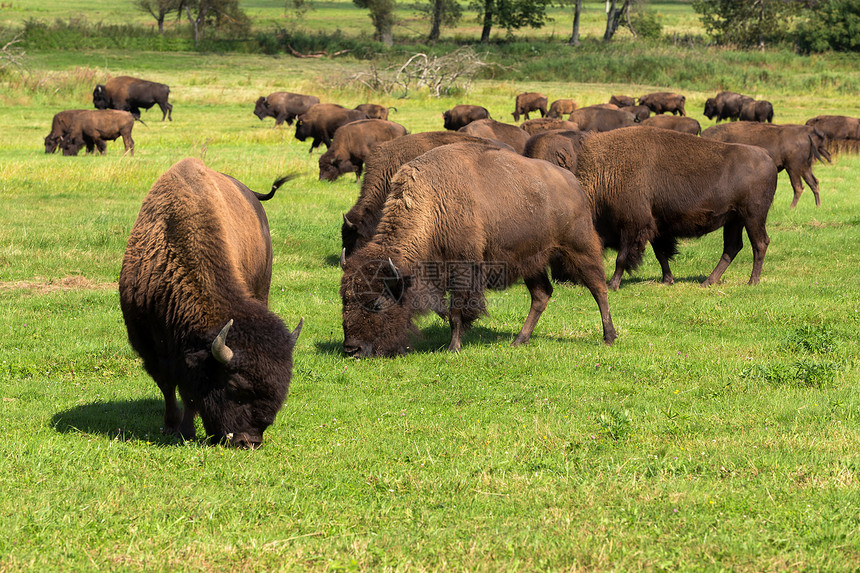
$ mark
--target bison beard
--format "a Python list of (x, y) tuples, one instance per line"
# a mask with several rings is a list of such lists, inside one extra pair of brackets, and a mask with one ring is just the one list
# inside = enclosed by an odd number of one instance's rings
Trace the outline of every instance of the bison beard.
[[(259, 200), (268, 198), (284, 180), (277, 181), (269, 195), (258, 195), (234, 179), (209, 169), (198, 159), (184, 159), (172, 167), (153, 186), (143, 204), (128, 241), (119, 280), (120, 303), (130, 342), (160, 389), (165, 399), (164, 432), (191, 439), (195, 437), (194, 418), (199, 411), (207, 435), (215, 442), (225, 442), (237, 447), (257, 448), (261, 443), (264, 430), (272, 424), (286, 397), (292, 373), (292, 352), (304, 321), (291, 333), (267, 306), (272, 267), (272, 253), (268, 222)], [(184, 413), (177, 404), (177, 389), (185, 408)]]
[(340, 292), (343, 305), (344, 351), (353, 356), (392, 356), (406, 351), (411, 318), (417, 313), (434, 311), (448, 318), (452, 333), (449, 350), (458, 351), (463, 333), (485, 310), (484, 289), (505, 288), (522, 276), (532, 298), (530, 311), (513, 345), (527, 342), (553, 291), (546, 270), (550, 257), (561, 256), (568, 270), (588, 288), (600, 309), (604, 341), (611, 345), (616, 336), (610, 316), (599, 243), (586, 200), (574, 176), (546, 162), (521, 157), (511, 151), (480, 143), (463, 143), (439, 147), (403, 166), (391, 181), (392, 188), (374, 239), (345, 262)]

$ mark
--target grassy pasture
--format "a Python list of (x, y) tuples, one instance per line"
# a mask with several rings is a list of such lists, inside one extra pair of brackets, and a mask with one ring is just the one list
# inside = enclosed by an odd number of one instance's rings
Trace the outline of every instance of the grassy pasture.
[[(860, 399), (857, 364), (860, 297), (860, 157), (845, 154), (814, 169), (821, 182), (822, 207), (816, 208), (808, 189), (794, 211), (787, 176), (782, 174), (769, 221), (770, 244), (760, 286), (746, 286), (752, 263), (748, 244), (714, 288), (697, 286), (718, 261), (721, 234), (684, 242), (673, 266), (677, 285), (661, 286), (659, 268), (649, 250), (642, 268), (609, 297), (619, 339), (611, 349), (601, 345), (597, 307), (584, 289), (559, 285), (528, 346), (509, 347), (528, 310), (528, 294), (522, 285), (489, 296), (489, 314), (466, 337), (460, 354), (447, 354), (448, 327), (432, 316), (419, 321), (424, 337), (406, 358), (354, 361), (340, 355), (339, 216), (354, 202), (359, 186), (345, 177), (332, 184), (317, 182), (316, 158), (291, 132), (251, 115), (255, 98), (279, 88), (312, 93), (352, 106), (369, 99), (353, 89), (329, 90), (330, 78), (345, 73), (345, 63), (245, 56), (84, 52), (32, 56), (41, 81), (11, 80), (0, 88), (0, 418), (6, 438), (0, 463), (0, 570), (493, 570), (850, 571), (860, 565)], [(305, 316), (290, 395), (260, 451), (248, 452), (181, 442), (159, 433), (163, 408), (159, 394), (127, 344), (115, 286), (128, 233), (150, 184), (175, 161), (190, 154), (264, 192), (280, 172), (303, 173), (266, 205), (276, 250), (271, 305), (290, 327)], [(90, 106), (91, 85), (109, 74), (136, 73), (171, 84), (175, 121), (162, 123), (152, 109), (134, 129), (136, 155), (124, 158), (116, 141), (104, 157), (44, 155), (42, 144), (56, 110)], [(464, 100), (485, 104), (496, 118), (509, 119), (514, 95), (527, 88), (598, 104), (614, 93), (638, 93), (667, 86), (542, 82), (479, 82)], [(774, 88), (769, 95), (783, 122), (799, 122), (824, 111), (860, 115), (857, 101), (824, 89), (799, 95)], [(440, 113), (461, 100), (418, 96), (406, 100), (370, 98), (399, 109), (391, 116), (413, 132), (442, 128)], [(709, 125), (700, 113), (708, 92), (686, 92), (691, 115)]]

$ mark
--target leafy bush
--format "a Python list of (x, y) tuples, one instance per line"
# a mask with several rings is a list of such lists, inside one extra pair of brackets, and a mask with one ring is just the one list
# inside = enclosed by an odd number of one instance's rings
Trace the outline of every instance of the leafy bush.
[(663, 26), (657, 14), (650, 11), (642, 11), (634, 14), (631, 18), (631, 24), (637, 35), (643, 39), (654, 40), (658, 39), (662, 36)]
[(825, 0), (814, 9), (807, 21), (798, 26), (797, 41), (799, 49), (804, 53), (815, 52), (822, 52), (830, 50), (860, 52), (860, 0)]

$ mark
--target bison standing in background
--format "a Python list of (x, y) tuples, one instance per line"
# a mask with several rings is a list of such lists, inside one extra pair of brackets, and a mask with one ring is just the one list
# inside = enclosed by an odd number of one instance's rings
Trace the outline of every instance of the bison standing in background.
[(626, 111), (618, 109), (609, 109), (590, 106), (575, 111), (569, 116), (569, 120), (577, 124), (580, 130), (585, 131), (597, 131), (601, 132), (634, 125), (635, 120), (634, 116)]
[(361, 111), (346, 109), (337, 104), (321, 103), (313, 106), (305, 113), (298, 117), (296, 124), (295, 138), (302, 142), (308, 138), (312, 138), (312, 142), (309, 154), (323, 142), (328, 149), (331, 145), (335, 131), (340, 127), (350, 122), (368, 118), (367, 114)]
[(168, 86), (164, 84), (127, 76), (119, 76), (110, 79), (104, 85), (98, 84), (93, 91), (93, 103), (96, 109), (112, 109), (128, 111), (136, 118), (140, 118), (140, 108), (147, 110), (157, 104), (163, 113), (162, 122), (166, 117), (172, 122), (172, 106), (168, 101), (170, 90)]
[(791, 207), (795, 208), (803, 191), (803, 181), (807, 182), (814, 195), (816, 205), (820, 206), (819, 184), (812, 171), (812, 166), (816, 160), (832, 160), (826, 148), (826, 140), (823, 134), (814, 127), (806, 125), (774, 125), (746, 122), (739, 122), (729, 124), (715, 125), (707, 129), (702, 133), (701, 137), (729, 143), (739, 143), (761, 147), (770, 155), (779, 171), (785, 170), (788, 174), (794, 191)]
[(335, 181), (341, 174), (353, 172), (360, 178), (364, 163), (374, 148), (384, 142), (406, 135), (406, 129), (401, 125), (390, 121), (378, 119), (365, 119), (348, 123), (337, 130), (334, 137), (332, 145), (319, 159), (319, 180)]
[(491, 119), (483, 119), (472, 122), (457, 131), (475, 136), (497, 141), (504, 143), (510, 146), (518, 153), (522, 154), (526, 141), (529, 137), (529, 134), (518, 126), (504, 123)]
[(444, 129), (452, 131), (456, 131), (474, 121), (481, 119), (486, 119), (490, 117), (489, 111), (485, 107), (473, 105), (460, 104), (442, 113)]
[(389, 115), (389, 110), (397, 111), (396, 107), (388, 107), (377, 104), (365, 103), (357, 106), (353, 109), (366, 113), (369, 119), (376, 119), (387, 120)]
[[(69, 132), (76, 116), (83, 113), (88, 113), (90, 110), (65, 110), (57, 113), (53, 116), (51, 130), (44, 140), (46, 154), (51, 154), (55, 152), (63, 139)], [(87, 152), (93, 152), (92, 141)]]
[(832, 151), (841, 150), (855, 151), (860, 150), (860, 118), (840, 115), (820, 115), (807, 120), (806, 125), (814, 127), (826, 137), (828, 147), (830, 145)]
[(655, 93), (647, 94), (639, 98), (639, 104), (647, 106), (656, 114), (670, 113), (685, 116), (685, 96), (679, 94), (667, 92), (657, 92)]
[(712, 119), (716, 118), (717, 123), (723, 120), (728, 119), (733, 121), (739, 119), (744, 104), (748, 102), (754, 101), (753, 98), (735, 92), (727, 91), (721, 91), (713, 98), (708, 98), (705, 103), (704, 110), (704, 114), (708, 119)]
[(774, 113), (772, 104), (768, 101), (764, 100), (754, 100), (743, 103), (739, 117), (741, 121), (767, 122), (772, 124)]
[(566, 130), (578, 130), (579, 126), (575, 122), (561, 119), (545, 117), (546, 118), (537, 118), (532, 120), (528, 120), (520, 124), (520, 128), (530, 135), (530, 136), (543, 131), (563, 129)]
[(517, 95), (515, 101), (515, 110), (512, 114), (515, 122), (519, 122), (521, 115), (524, 115), (525, 119), (529, 120), (529, 112), (539, 111), (542, 117), (547, 116), (547, 97), (542, 94), (534, 92), (528, 92)]
[(573, 112), (578, 106), (577, 102), (572, 99), (559, 99), (552, 102), (546, 115), (547, 118), (558, 119)]
[(89, 154), (94, 148), (102, 155), (106, 149), (106, 142), (122, 137), (126, 153), (134, 156), (134, 142), (131, 135), (135, 119), (130, 112), (117, 110), (87, 110), (73, 116), (65, 134), (60, 140), (59, 145), (65, 156), (75, 156), (84, 146)]
[(314, 105), (320, 103), (319, 98), (315, 96), (286, 92), (273, 92), (267, 96), (259, 98), (255, 104), (254, 114), (262, 121), (266, 117), (275, 117), (275, 125), (280, 125), (286, 122), (288, 126), (292, 125), (294, 119), (306, 112)]
[[(264, 430), (272, 424), (287, 395), (293, 367), (292, 353), (304, 321), (292, 332), (267, 308), (272, 270), (272, 247), (268, 222), (260, 200), (269, 198), (284, 180), (277, 181), (268, 196), (257, 195), (236, 179), (208, 169), (200, 160), (191, 158), (179, 161), (157, 180), (146, 197), (129, 238), (119, 279), (120, 303), (130, 342), (162, 392), (165, 401), (164, 430), (190, 440), (195, 437), (194, 418), (199, 412), (207, 435), (214, 442), (225, 442), (236, 447), (255, 448), (261, 444)], [(184, 414), (176, 401), (177, 388), (184, 406)]]
[(642, 126), (647, 126), (654, 127), (676, 131), (693, 135), (699, 135), (702, 130), (698, 121), (690, 117), (659, 115), (639, 121)]
[(619, 108), (632, 107), (636, 105), (635, 99), (632, 97), (624, 95), (612, 95), (610, 98), (608, 103), (616, 106)]
[(486, 311), (484, 293), (487, 288), (506, 289), (522, 276), (531, 296), (531, 306), (524, 324), (512, 345), (527, 343), (553, 292), (546, 269), (551, 256), (561, 256), (569, 272), (588, 288), (599, 307), (605, 344), (612, 344), (616, 337), (610, 314), (600, 244), (592, 223), (587, 200), (571, 173), (543, 161), (525, 158), (511, 151), (482, 144), (465, 143), (437, 147), (400, 168), (391, 181), (392, 191), (387, 199), (375, 238), (345, 262), (340, 292), (343, 305), (344, 352), (353, 356), (392, 356), (407, 351), (409, 326), (414, 315), (432, 310), (447, 316), (451, 329), (450, 351), (460, 350), (463, 332)]

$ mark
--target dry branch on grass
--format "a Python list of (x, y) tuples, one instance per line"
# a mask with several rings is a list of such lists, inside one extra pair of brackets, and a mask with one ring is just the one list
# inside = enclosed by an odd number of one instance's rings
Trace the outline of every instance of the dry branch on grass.
[(17, 33), (13, 38), (5, 43), (0, 50), (0, 69), (4, 69), (11, 66), (21, 69), (25, 68), (25, 58), (26, 52), (16, 44), (18, 44), (23, 41), (23, 31)]

